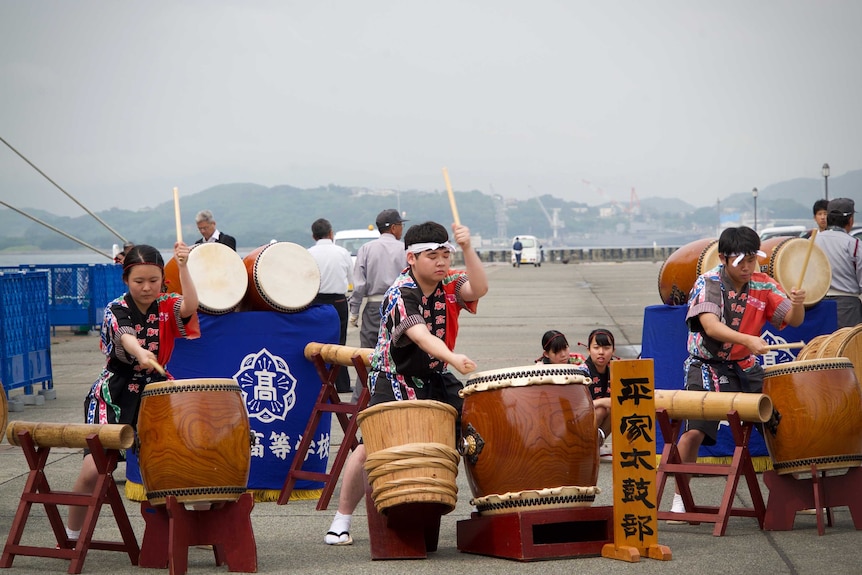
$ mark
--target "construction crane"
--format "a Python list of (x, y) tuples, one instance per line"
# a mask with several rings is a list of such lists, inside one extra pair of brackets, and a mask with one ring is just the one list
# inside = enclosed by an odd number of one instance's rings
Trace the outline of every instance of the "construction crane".
[[(552, 215), (550, 214), (542, 203), (538, 195), (536, 195), (535, 198), (541, 209), (548, 221), (553, 233), (553, 243), (556, 244), (558, 239), (558, 230), (564, 228), (565, 226), (564, 222), (558, 218), (561, 208), (558, 207), (552, 208)], [(529, 188), (535, 195), (535, 191), (530, 187)]]

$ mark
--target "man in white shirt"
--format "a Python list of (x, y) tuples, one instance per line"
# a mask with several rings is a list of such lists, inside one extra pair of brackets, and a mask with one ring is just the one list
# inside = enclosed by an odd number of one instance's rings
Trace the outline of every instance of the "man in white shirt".
[(832, 274), (829, 289), (825, 298), (835, 300), (837, 305), (837, 322), (838, 328), (854, 326), (862, 322), (862, 301), (859, 296), (862, 291), (862, 247), (859, 240), (847, 233), (854, 227), (855, 215), (855, 202), (849, 198), (837, 198), (829, 201), (827, 208), (827, 229), (817, 234), (814, 242), (824, 253), (829, 261)]
[[(317, 243), (308, 250), (317, 262), (321, 278), (319, 292), (313, 303), (318, 304), (329, 304), (335, 307), (340, 319), (340, 329), (339, 344), (345, 345), (346, 341), (348, 318), (348, 307), (346, 294), (349, 286), (353, 282), (352, 261), (349, 251), (333, 243), (333, 231), (330, 222), (325, 219), (321, 218), (312, 223), (311, 229), (313, 238)], [(336, 388), (339, 393), (350, 393), (350, 378), (347, 367), (341, 367), (336, 380)]]
[[(396, 209), (387, 209), (377, 215), (376, 224), (381, 236), (361, 246), (358, 251), (354, 268), (354, 290), (349, 300), (350, 320), (352, 325), (359, 326), (359, 312), (364, 298), (365, 300), (360, 331), (360, 347), (372, 349), (376, 346), (381, 319), (380, 304), (386, 291), (407, 265), (405, 247), (401, 241), (405, 221)], [(353, 401), (357, 401), (361, 390), (358, 385), (354, 388)]]

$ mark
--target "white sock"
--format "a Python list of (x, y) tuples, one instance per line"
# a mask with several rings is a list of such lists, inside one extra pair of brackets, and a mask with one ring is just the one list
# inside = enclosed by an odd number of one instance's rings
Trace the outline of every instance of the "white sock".
[(70, 528), (66, 527), (65, 528), (66, 534), (68, 539), (70, 540), (77, 541), (79, 538), (81, 530), (71, 530)]
[(336, 514), (328, 531), (336, 535), (327, 534), (325, 537), (325, 542), (330, 545), (346, 541), (349, 536), (340, 534), (349, 533), (352, 517), (352, 515), (346, 515), (336, 511)]
[(672, 505), (671, 512), (682, 513), (686, 511), (681, 494), (675, 493), (674, 496)]

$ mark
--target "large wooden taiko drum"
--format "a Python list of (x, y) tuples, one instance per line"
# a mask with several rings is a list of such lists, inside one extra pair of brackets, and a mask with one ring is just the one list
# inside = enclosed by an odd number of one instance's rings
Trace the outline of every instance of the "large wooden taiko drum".
[(154, 505), (164, 504), (167, 496), (175, 496), (178, 501), (186, 503), (226, 501), (236, 501), (247, 489), (251, 451), (250, 428), (245, 404), (238, 384), (232, 379), (187, 379), (148, 384), (142, 394), (138, 425), (140, 471), (149, 502)]
[(668, 257), (660, 269), (658, 284), (661, 301), (668, 305), (683, 305), (687, 303), (689, 294), (698, 276), (719, 264), (717, 249), (718, 239), (701, 239), (682, 246)]
[(819, 470), (848, 468), (862, 465), (862, 392), (852, 364), (845, 358), (833, 358), (790, 362), (765, 367), (763, 393), (769, 395), (780, 418), (774, 429), (765, 428), (766, 444), (776, 472), (782, 474), (811, 472), (811, 464), (816, 464)]
[(406, 400), (383, 403), (365, 409), (357, 415), (367, 453), (365, 466), (372, 489), (372, 498), (378, 511), (382, 513), (395, 506), (411, 503), (438, 504), (442, 514), (452, 511), (457, 503), (457, 487), (456, 480), (459, 456), (455, 448), (455, 425), (457, 410), (446, 403), (429, 400)]
[(2, 384), (0, 384), (0, 443), (3, 439), (6, 431), (6, 425), (8, 417), (8, 404), (5, 389), (2, 388)]
[[(198, 296), (200, 311), (217, 315), (234, 311), (245, 295), (248, 285), (248, 279), (242, 259), (234, 250), (224, 244), (214, 243), (203, 243), (191, 246), (187, 266)], [(164, 265), (165, 283), (168, 291), (182, 294), (178, 265), (174, 257)]]
[(318, 293), (320, 285), (320, 272), (316, 262), (306, 248), (292, 242), (275, 242), (259, 247), (243, 258), (249, 284), (242, 308), (251, 311), (275, 311), (288, 313), (302, 311), (310, 305)]
[(768, 255), (765, 264), (761, 266), (762, 270), (777, 281), (788, 294), (798, 283), (810, 246), (811, 251), (801, 287), (806, 289), (805, 306), (813, 306), (824, 298), (829, 288), (831, 280), (831, 267), (825, 253), (816, 245), (810, 245), (810, 240), (792, 237), (774, 237), (763, 242), (761, 250)]
[(584, 373), (573, 366), (536, 364), (472, 374), (462, 392), (464, 403), (462, 410), (462, 454), (474, 501), (480, 513), (514, 511), (537, 508), (544, 501), (555, 507), (590, 505), (595, 498), (598, 469), (598, 433), (593, 405)]

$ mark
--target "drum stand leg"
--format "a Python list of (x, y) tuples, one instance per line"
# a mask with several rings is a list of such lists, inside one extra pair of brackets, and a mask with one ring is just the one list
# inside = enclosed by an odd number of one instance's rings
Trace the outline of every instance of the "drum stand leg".
[(365, 498), (369, 527), (369, 535), (372, 560), (399, 559), (426, 559), (428, 552), (437, 551), (441, 518), (450, 508), (440, 503), (407, 503), (389, 508), (385, 515), (378, 512), (371, 495), (371, 486), (366, 484), (366, 494)]
[[(661, 429), (665, 442), (660, 463), (656, 472), (657, 492), (657, 501), (661, 500), (668, 474), (673, 474), (685, 505), (686, 513), (673, 513), (669, 511), (660, 511), (656, 514), (659, 520), (684, 520), (696, 525), (702, 522), (715, 523), (713, 536), (721, 536), (725, 534), (730, 516), (754, 517), (763, 529), (766, 510), (751, 458), (748, 446), (753, 427), (753, 423), (741, 421), (736, 411), (732, 411), (726, 416), (735, 441), (735, 448), (730, 464), (682, 463), (677, 444), (682, 421), (677, 420), (671, 421), (665, 409), (658, 408), (656, 412), (656, 419)], [(724, 476), (728, 477), (720, 506), (699, 506), (694, 503), (689, 483), (689, 474)], [(754, 508), (732, 507), (740, 478), (745, 476)]]
[[(112, 474), (116, 467), (120, 451), (113, 449), (105, 450), (96, 435), (89, 435), (86, 440), (98, 472), (98, 477), (92, 493), (85, 493), (52, 491), (45, 476), (44, 467), (50, 451), (49, 447), (37, 447), (28, 431), (18, 433), (20, 444), (31, 469), (0, 561), (0, 568), (10, 568), (16, 555), (70, 559), (69, 573), (76, 574), (81, 572), (87, 553), (90, 549), (126, 552), (133, 565), (137, 565), (140, 551), (127, 514)], [(44, 548), (20, 544), (23, 533), (33, 503), (43, 504), (58, 547)], [(92, 539), (101, 508), (106, 502), (110, 505), (123, 541), (101, 541)], [(78, 541), (71, 541), (67, 538), (63, 521), (58, 510), (58, 505), (87, 507), (87, 511)]]
[[(335, 386), (335, 382), (340, 365), (334, 364), (328, 369), (319, 354), (315, 354), (312, 359), (322, 383), (321, 389), (310, 418), (297, 448), (289, 471), (277, 502), (280, 506), (287, 503), (298, 479), (324, 482), (324, 487), (316, 508), (319, 511), (326, 510), (349, 452), (354, 450), (360, 443), (357, 437), (358, 425), (356, 414), (367, 406), (370, 396), (367, 384), (367, 369), (361, 357), (353, 357), (352, 361), (363, 388), (356, 404), (345, 403), (341, 401)], [(343, 441), (328, 473), (304, 471), (301, 467), (310, 446), (314, 431), (319, 423), (323, 413), (335, 413), (344, 433)]]
[(826, 508), (827, 526), (833, 526), (832, 507), (849, 506), (855, 530), (862, 530), (862, 495), (859, 491), (858, 487), (862, 481), (862, 467), (852, 467), (843, 475), (827, 475), (812, 464), (810, 477), (796, 478), (792, 475), (780, 475), (773, 470), (764, 472), (763, 477), (769, 491), (764, 528), (768, 530), (783, 531), (792, 530), (797, 511), (814, 508), (817, 512), (818, 535), (823, 535), (825, 531), (821, 509)]
[(251, 493), (245, 493), (235, 502), (222, 502), (213, 504), (213, 508), (208, 510), (189, 510), (173, 496), (167, 496), (165, 506), (151, 506), (148, 501), (141, 502), (141, 510), (146, 526), (140, 554), (140, 566), (147, 568), (169, 568), (170, 575), (184, 575), (188, 567), (188, 547), (198, 545), (212, 545), (216, 566), (227, 564), (230, 571), (257, 572), (257, 553), (250, 515), (254, 503)]

